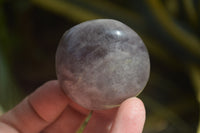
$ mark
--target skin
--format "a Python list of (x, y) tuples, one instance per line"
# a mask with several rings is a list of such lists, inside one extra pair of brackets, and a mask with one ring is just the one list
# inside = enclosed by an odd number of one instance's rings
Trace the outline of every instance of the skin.
[[(40, 87), (34, 92), (28, 96), (20, 103), (15, 107), (0, 117), (0, 133), (57, 133), (55, 132), (64, 133), (75, 133), (87, 116), (89, 114), (90, 110), (83, 108), (70, 100), (62, 90), (59, 86), (58, 81), (54, 80), (46, 83)], [(145, 110), (143, 102), (137, 98), (129, 98), (122, 103), (120, 107), (108, 110), (98, 111), (94, 111), (92, 116), (89, 122), (84, 131), (84, 133), (140, 133), (142, 132), (145, 120)]]

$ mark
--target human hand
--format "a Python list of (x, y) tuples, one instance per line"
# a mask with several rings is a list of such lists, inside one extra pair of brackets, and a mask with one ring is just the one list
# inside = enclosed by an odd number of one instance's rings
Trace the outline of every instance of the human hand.
[[(55, 80), (46, 83), (40, 87), (34, 92), (28, 96), (20, 103), (17, 106), (0, 117), (0, 133), (55, 133), (75, 133), (84, 121), (90, 111), (78, 105), (70, 100), (65, 94), (59, 86), (58, 82)], [(142, 132), (145, 120), (145, 109), (143, 103), (140, 99), (136, 98), (130, 98), (122, 103), (120, 107), (108, 110), (98, 111), (94, 111), (91, 118), (88, 123), (83, 133), (140, 133)]]

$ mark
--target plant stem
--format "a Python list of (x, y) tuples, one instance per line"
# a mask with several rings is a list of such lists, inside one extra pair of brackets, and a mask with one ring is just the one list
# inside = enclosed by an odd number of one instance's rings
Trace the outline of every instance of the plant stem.
[(90, 111), (89, 115), (87, 116), (85, 120), (77, 131), (76, 133), (83, 133), (83, 132), (89, 121), (92, 115), (93, 111)]

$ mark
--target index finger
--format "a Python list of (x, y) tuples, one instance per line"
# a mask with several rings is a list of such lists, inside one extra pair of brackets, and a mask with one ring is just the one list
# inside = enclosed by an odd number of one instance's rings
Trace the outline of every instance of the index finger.
[(6, 123), (7, 127), (3, 129), (7, 130), (9, 125), (10, 129), (15, 129), (19, 131), (17, 132), (26, 132), (33, 133), (41, 131), (43, 129), (54, 121), (64, 110), (69, 103), (68, 99), (62, 90), (59, 86), (57, 81), (49, 81), (37, 89), (36, 91), (26, 98), (19, 104), (13, 109), (5, 114), (0, 118), (0, 127), (6, 127), (2, 125), (5, 125)]

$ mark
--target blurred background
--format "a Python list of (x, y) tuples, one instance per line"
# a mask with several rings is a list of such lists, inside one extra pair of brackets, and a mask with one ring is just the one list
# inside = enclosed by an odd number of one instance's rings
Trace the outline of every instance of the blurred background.
[(143, 133), (200, 133), (199, 114), (200, 90), (200, 0), (95, 0), (16, 0), (0, 0), (0, 114), (15, 106), (18, 102), (33, 91), (39, 86), (45, 82), (52, 79), (56, 79), (55, 68), (55, 52), (60, 39), (63, 33), (71, 27), (86, 20), (101, 18), (110, 18), (119, 20), (131, 27), (139, 34), (147, 46), (151, 60), (151, 73), (149, 82), (143, 92), (139, 96), (144, 102), (147, 112), (147, 118)]

